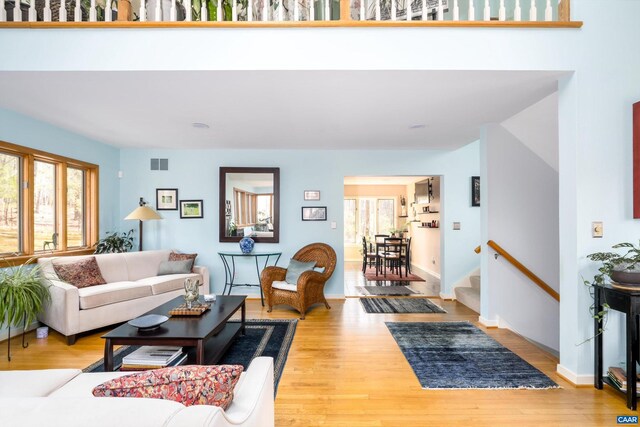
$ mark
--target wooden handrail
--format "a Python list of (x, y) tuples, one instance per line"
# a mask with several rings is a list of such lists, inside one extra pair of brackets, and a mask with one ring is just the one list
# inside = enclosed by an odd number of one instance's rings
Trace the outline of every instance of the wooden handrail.
[(475, 253), (480, 254), (481, 252), (481, 246), (479, 246), (481, 245), (477, 246), (474, 250)]
[(521, 272), (552, 297), (559, 302), (560, 298), (559, 294), (541, 279), (527, 268), (521, 263), (495, 242), (493, 240), (489, 240), (487, 243), (488, 246), (495, 250), (498, 254), (502, 256)]

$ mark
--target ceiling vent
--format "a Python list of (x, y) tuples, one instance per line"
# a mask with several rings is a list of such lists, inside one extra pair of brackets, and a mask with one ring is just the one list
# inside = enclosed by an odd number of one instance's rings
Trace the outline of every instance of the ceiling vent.
[(156, 158), (152, 158), (150, 161), (150, 169), (152, 170), (156, 170), (167, 171), (168, 169), (168, 159)]

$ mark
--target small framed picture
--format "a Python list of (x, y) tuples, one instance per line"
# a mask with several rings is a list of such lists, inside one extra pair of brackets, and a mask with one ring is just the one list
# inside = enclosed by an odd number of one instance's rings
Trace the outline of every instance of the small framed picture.
[(184, 219), (195, 218), (203, 218), (203, 200), (180, 200), (180, 218), (186, 218)]
[(327, 221), (327, 207), (302, 207), (302, 221)]
[(305, 190), (304, 193), (304, 200), (307, 201), (319, 201), (320, 199), (320, 191), (316, 190)]
[(474, 207), (479, 207), (480, 205), (480, 177), (478, 176), (472, 176), (471, 179), (471, 206)]
[(156, 210), (178, 210), (178, 189), (156, 189)]

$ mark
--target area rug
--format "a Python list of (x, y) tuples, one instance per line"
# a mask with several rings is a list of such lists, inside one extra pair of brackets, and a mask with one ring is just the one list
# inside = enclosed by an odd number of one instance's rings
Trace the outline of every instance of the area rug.
[(414, 274), (410, 274), (407, 276), (403, 275), (402, 277), (397, 274), (392, 274), (388, 268), (386, 276), (384, 274), (382, 270), (376, 277), (376, 269), (371, 267), (367, 267), (364, 274), (367, 281), (402, 281), (409, 282), (413, 281), (424, 282), (424, 279)]
[(560, 388), (550, 378), (468, 322), (416, 322), (410, 323), (386, 322), (387, 326), (415, 373), (423, 389), (537, 389)]
[(356, 286), (356, 290), (357, 290), (363, 295), (370, 295), (393, 296), (403, 296), (412, 295), (418, 293), (418, 292), (412, 290), (405, 286)]
[(364, 310), (368, 313), (446, 313), (445, 310), (426, 298), (396, 298), (392, 299), (386, 298), (360, 298), (360, 302)]
[[(272, 320), (246, 320), (246, 335), (237, 337), (218, 364), (240, 364), (246, 369), (253, 358), (260, 356), (269, 356), (274, 358), (274, 386), (276, 393), (296, 328), (298, 319), (274, 319)], [(139, 346), (123, 346), (114, 352), (114, 366), (119, 366), (122, 362), (122, 358), (135, 350)], [(104, 358), (83, 369), (83, 372), (104, 372)]]

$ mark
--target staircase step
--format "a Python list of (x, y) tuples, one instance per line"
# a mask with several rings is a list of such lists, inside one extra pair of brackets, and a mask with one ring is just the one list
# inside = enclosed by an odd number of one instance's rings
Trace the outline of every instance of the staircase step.
[(481, 282), (481, 277), (478, 275), (473, 275), (475, 276), (470, 276), (469, 279), (471, 286), (474, 289), (480, 290)]

